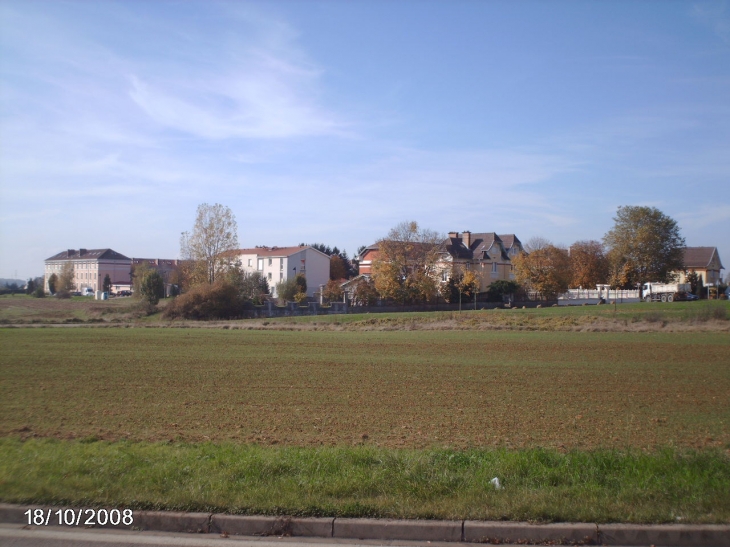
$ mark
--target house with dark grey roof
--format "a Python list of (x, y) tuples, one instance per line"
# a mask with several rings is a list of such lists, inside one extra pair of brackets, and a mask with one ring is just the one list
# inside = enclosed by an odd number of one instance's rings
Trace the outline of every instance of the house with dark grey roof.
[(693, 271), (700, 275), (704, 285), (715, 285), (722, 280), (721, 271), (724, 268), (722, 264), (716, 247), (686, 247), (684, 250), (684, 271), (680, 272), (676, 272), (679, 277), (679, 282), (685, 282), (687, 274)]
[(514, 280), (514, 269), (512, 263), (512, 259), (524, 250), (521, 242), (515, 234), (507, 234), (499, 235), (493, 232), (485, 233), (473, 233), (469, 231), (461, 232), (449, 232), (447, 240), (443, 241), (442, 248), (441, 273), (443, 282), (455, 274), (470, 270), (474, 271), (480, 280), (480, 292), (485, 291), (495, 280)]
[(102, 290), (105, 277), (109, 275), (113, 285), (123, 284), (129, 287), (130, 281), (130, 272), (132, 259), (111, 249), (71, 249), (58, 253), (45, 260), (45, 288), (48, 292), (48, 279), (54, 273), (59, 277), (65, 264), (72, 263), (74, 274), (74, 282), (75, 290), (80, 291), (89, 288), (95, 291)]
[[(485, 291), (492, 282), (499, 280), (514, 280), (514, 273), (512, 259), (524, 250), (521, 242), (515, 234), (477, 233), (466, 231), (461, 233), (457, 232), (450, 232), (447, 239), (442, 242), (441, 247), (440, 259), (437, 267), (442, 282), (446, 282), (450, 277), (469, 269), (474, 271), (481, 282), (480, 292)], [(367, 276), (371, 276), (373, 260), (377, 259), (379, 251), (378, 245), (374, 244), (365, 248), (359, 255), (359, 274)]]

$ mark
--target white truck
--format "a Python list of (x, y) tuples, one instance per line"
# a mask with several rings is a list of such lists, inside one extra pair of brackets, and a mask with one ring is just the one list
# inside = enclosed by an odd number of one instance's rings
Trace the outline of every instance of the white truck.
[(648, 282), (643, 285), (643, 298), (645, 302), (672, 302), (676, 300), (687, 300), (687, 295), (692, 292), (690, 283), (667, 283), (669, 284)]

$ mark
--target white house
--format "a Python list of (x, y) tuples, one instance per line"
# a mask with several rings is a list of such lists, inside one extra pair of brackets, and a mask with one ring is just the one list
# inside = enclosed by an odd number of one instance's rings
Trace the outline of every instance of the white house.
[(259, 271), (267, 279), (272, 295), (276, 296), (275, 292), (277, 283), (294, 277), (298, 274), (303, 274), (307, 282), (307, 295), (311, 297), (320, 287), (328, 282), (330, 273), (330, 256), (309, 246), (298, 246), (296, 247), (260, 247), (236, 250), (235, 254), (240, 261), (243, 270), (249, 272)]

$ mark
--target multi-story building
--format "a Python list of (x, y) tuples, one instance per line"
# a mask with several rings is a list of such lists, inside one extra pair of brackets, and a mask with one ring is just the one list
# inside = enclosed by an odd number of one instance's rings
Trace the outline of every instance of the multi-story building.
[(48, 291), (48, 279), (53, 272), (59, 277), (65, 264), (72, 263), (74, 273), (74, 290), (81, 291), (88, 288), (94, 291), (102, 290), (105, 277), (109, 275), (113, 292), (118, 292), (122, 290), (132, 290), (132, 273), (135, 267), (143, 263), (149, 267), (155, 269), (163, 276), (168, 293), (172, 278), (173, 272), (177, 270), (180, 261), (173, 259), (160, 259), (130, 258), (111, 249), (68, 249), (45, 260), (45, 290)]
[[(436, 269), (440, 272), (440, 280), (445, 283), (450, 277), (466, 270), (473, 270), (480, 280), (480, 292), (486, 291), (490, 284), (498, 280), (511, 280), (515, 279), (512, 259), (524, 250), (520, 241), (514, 234), (497, 235), (496, 233), (473, 233), (466, 231), (462, 233), (456, 232), (450, 232), (447, 239), (440, 245), (440, 258), (436, 265)], [(359, 274), (367, 276), (371, 276), (373, 261), (379, 257), (379, 246), (375, 244), (364, 249), (359, 256)]]
[(48, 291), (48, 279), (53, 274), (60, 276), (65, 264), (71, 263), (73, 267), (75, 290), (80, 291), (89, 288), (95, 291), (102, 290), (105, 277), (109, 275), (112, 284), (123, 283), (129, 284), (130, 276), (131, 259), (111, 249), (68, 249), (45, 260), (45, 273), (44, 278), (45, 290)]
[(259, 247), (248, 249), (242, 249), (232, 252), (240, 262), (242, 269), (247, 272), (260, 272), (268, 281), (272, 296), (276, 296), (276, 284), (294, 277), (298, 274), (303, 274), (307, 282), (307, 295), (311, 297), (324, 285), (328, 282), (330, 273), (330, 256), (310, 246), (298, 246), (296, 247)]
[(473, 233), (466, 231), (461, 234), (457, 232), (450, 232), (447, 239), (442, 246), (443, 250), (440, 263), (443, 282), (456, 272), (462, 272), (466, 270), (473, 270), (480, 281), (480, 292), (486, 291), (493, 282), (499, 280), (515, 280), (515, 275), (512, 259), (524, 250), (520, 241), (514, 234), (497, 235), (496, 233)]

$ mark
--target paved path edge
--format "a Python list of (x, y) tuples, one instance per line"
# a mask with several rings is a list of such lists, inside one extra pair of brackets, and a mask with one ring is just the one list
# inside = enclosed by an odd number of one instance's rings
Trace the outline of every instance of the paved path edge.
[[(97, 525), (93, 527), (169, 532), (210, 533), (225, 535), (264, 536), (291, 536), (351, 539), (399, 540), (498, 543), (642, 546), (650, 545), (672, 547), (730, 547), (730, 524), (714, 525), (661, 524), (657, 525), (571, 523), (531, 524), (526, 522), (416, 520), (341, 518), (307, 518), (276, 516), (234, 515), (202, 512), (194, 513), (163, 511), (133, 511), (133, 525)], [(28, 525), (28, 510), (42, 510), (43, 516), (50, 515), (49, 524), (58, 525), (58, 511), (73, 511), (67, 515), (78, 515), (79, 508), (71, 507), (4, 504), (0, 502), (0, 523)]]

